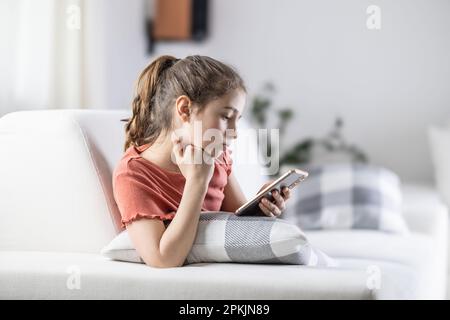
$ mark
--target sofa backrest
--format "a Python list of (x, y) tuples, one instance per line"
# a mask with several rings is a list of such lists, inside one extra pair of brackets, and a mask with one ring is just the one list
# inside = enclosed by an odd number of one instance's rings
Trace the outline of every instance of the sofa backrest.
[(117, 209), (111, 202), (111, 182), (107, 172), (120, 157), (121, 151), (123, 123), (118, 120), (126, 114), (122, 111), (52, 110), (43, 111), (23, 111), (10, 113), (0, 119), (0, 143), (1, 155), (0, 178), (0, 250), (31, 250), (54, 251), (97, 252), (116, 234), (118, 226), (113, 216), (118, 214)]
[[(120, 215), (112, 195), (112, 171), (122, 156), (124, 140), (124, 122), (119, 121), (130, 116), (129, 110), (72, 110), (54, 110), (22, 111), (10, 113), (0, 119), (0, 224), (0, 250), (28, 250), (90, 252), (96, 253), (120, 231)], [(265, 179), (257, 165), (236, 162), (233, 169), (241, 184), (242, 189), (248, 197), (257, 191)], [(234, 153), (243, 148), (256, 151), (256, 141), (247, 139), (241, 146), (237, 143), (233, 148)], [(241, 127), (248, 128), (244, 120)]]

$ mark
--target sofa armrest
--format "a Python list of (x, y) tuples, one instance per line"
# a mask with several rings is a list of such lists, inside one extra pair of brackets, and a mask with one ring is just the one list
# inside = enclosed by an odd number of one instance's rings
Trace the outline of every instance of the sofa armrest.
[(435, 237), (447, 237), (448, 227), (448, 209), (433, 186), (429, 185), (409, 184), (402, 185), (403, 203), (403, 213), (406, 220), (407, 224), (411, 231), (426, 234)]

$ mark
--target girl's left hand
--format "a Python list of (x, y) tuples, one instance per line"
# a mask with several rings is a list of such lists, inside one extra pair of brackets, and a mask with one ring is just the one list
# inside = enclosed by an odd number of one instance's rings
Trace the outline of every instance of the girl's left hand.
[[(285, 202), (289, 199), (291, 195), (291, 191), (288, 187), (284, 186), (281, 191), (281, 195), (277, 190), (273, 190), (272, 195), (274, 199), (274, 203), (265, 197), (260, 200), (259, 206), (263, 213), (270, 217), (277, 217), (281, 215), (284, 211), (286, 206), (285, 207)], [(275, 180), (272, 180), (263, 185), (263, 187), (257, 192), (259, 192)]]

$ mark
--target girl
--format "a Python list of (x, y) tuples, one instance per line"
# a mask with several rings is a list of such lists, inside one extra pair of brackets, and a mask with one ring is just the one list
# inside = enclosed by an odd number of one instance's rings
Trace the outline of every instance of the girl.
[[(200, 211), (226, 211), (231, 213), (245, 203), (246, 199), (232, 171), (232, 161), (228, 147), (231, 140), (236, 138), (236, 125), (243, 112), (246, 95), (246, 90), (242, 79), (231, 67), (209, 57), (195, 55), (180, 59), (165, 55), (156, 59), (142, 71), (137, 82), (135, 96), (132, 103), (132, 114), (125, 127), (126, 138), (124, 155), (115, 169), (113, 176), (114, 196), (122, 216), (122, 225), (126, 228), (137, 251), (147, 265), (155, 267), (175, 267), (183, 265), (195, 239)], [(279, 216), (285, 207), (285, 200), (290, 197), (289, 188), (281, 190), (282, 195), (274, 193), (275, 203), (263, 199), (259, 205), (265, 214), (272, 217)], [(208, 129), (219, 133), (212, 142), (199, 140)], [(200, 124), (200, 132), (195, 130), (195, 124)]]

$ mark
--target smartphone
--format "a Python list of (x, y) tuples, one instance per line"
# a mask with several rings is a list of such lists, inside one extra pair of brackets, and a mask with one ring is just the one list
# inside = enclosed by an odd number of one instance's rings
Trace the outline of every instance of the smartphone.
[(262, 190), (254, 197), (248, 201), (243, 205), (235, 211), (235, 215), (240, 216), (256, 216), (261, 215), (266, 216), (259, 206), (259, 203), (262, 198), (265, 197), (272, 202), (276, 202), (271, 192), (276, 189), (281, 194), (280, 192), (283, 187), (286, 186), (291, 190), (308, 177), (308, 173), (299, 169), (291, 169), (269, 185)]

